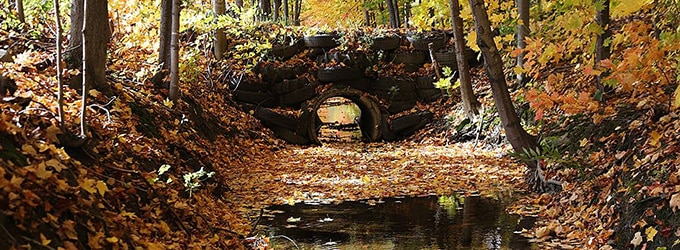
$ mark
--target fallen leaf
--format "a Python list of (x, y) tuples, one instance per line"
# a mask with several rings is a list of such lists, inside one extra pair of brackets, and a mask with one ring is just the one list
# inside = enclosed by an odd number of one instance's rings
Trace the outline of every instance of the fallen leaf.
[(650, 145), (655, 146), (657, 145), (662, 135), (655, 130), (650, 133)]
[(45, 236), (41, 233), (40, 235), (41, 243), (44, 246), (46, 246), (52, 241), (48, 239), (47, 240), (46, 236)]
[(658, 232), (654, 227), (650, 227), (645, 230), (645, 233), (647, 237), (647, 241), (653, 242), (653, 239)]
[(47, 167), (45, 163), (42, 163), (38, 165), (39, 166), (35, 169), (34, 173), (38, 178), (44, 180), (48, 178), (52, 175), (52, 171), (48, 170), (46, 170), (46, 166)]
[(537, 238), (542, 238), (549, 235), (551, 232), (551, 230), (546, 226), (542, 227), (541, 227), (536, 230), (535, 234)]
[(104, 196), (105, 192), (108, 191), (108, 188), (105, 182), (101, 181), (97, 181), (96, 186), (97, 191), (98, 191), (101, 196)]
[(674, 213), (675, 213), (677, 209), (680, 209), (680, 193), (675, 193), (677, 194), (672, 195), (669, 204), (670, 202), (670, 207), (671, 207)]
[(641, 244), (642, 240), (642, 237), (640, 232), (636, 232), (633, 238), (633, 239), (629, 242), (636, 247)]

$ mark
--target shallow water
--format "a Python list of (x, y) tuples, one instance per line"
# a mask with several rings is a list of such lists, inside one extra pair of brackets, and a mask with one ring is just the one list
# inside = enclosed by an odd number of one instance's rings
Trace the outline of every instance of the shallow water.
[(505, 213), (503, 202), (494, 199), (477, 196), (463, 197), (455, 195), (443, 197), (432, 196), (411, 198), (390, 198), (379, 201), (346, 202), (335, 205), (313, 205), (305, 204), (272, 206), (274, 216), (262, 221), (261, 224), (268, 226), (268, 233), (271, 237), (271, 245), (276, 249), (462, 249), (537, 249), (524, 238), (513, 232), (532, 226), (533, 218), (522, 219), (518, 216)]

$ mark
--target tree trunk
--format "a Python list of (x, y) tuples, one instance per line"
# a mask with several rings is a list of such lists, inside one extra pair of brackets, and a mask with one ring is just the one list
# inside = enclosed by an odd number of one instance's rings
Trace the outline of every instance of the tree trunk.
[[(526, 46), (525, 37), (530, 33), (529, 26), (529, 13), (530, 5), (529, 0), (516, 0), (519, 14), (519, 21), (517, 35), (517, 47), (520, 49), (524, 49)], [(519, 73), (516, 77), (518, 86), (523, 86), (526, 80), (523, 73)], [(524, 58), (527, 53), (523, 52), (517, 57), (517, 66), (522, 67), (524, 64)]]
[(460, 16), (460, 4), (458, 0), (450, 0), (450, 8), (452, 19), (457, 62), (460, 84), (461, 98), (463, 102), (463, 107), (468, 118), (472, 121), (478, 113), (480, 105), (473, 91), (467, 58), (465, 58), (465, 46), (463, 30), (463, 21)]
[(293, 15), (293, 22), (295, 26), (299, 26), (301, 24), (300, 19), (301, 8), (302, 0), (295, 0), (295, 6)]
[[(89, 71), (85, 86), (95, 88), (106, 94), (111, 94), (112, 88), (107, 84), (106, 75), (107, 48), (110, 37), (110, 29), (108, 19), (108, 8), (107, 1), (100, 0), (96, 1), (88, 2), (86, 11), (84, 0), (72, 0), (71, 22), (72, 24), (70, 32), (71, 41), (69, 41), (70, 55), (70, 68), (78, 69), (82, 67), (82, 63), (76, 63), (76, 58), (82, 58), (82, 54), (83, 48), (87, 51), (86, 65)], [(71, 83), (73, 88), (78, 88), (81, 83), (77, 81)], [(86, 46), (82, 47), (83, 39), (87, 39), (88, 42)], [(85, 22), (88, 26), (85, 30), (83, 27)]]
[(261, 17), (262, 20), (265, 20), (270, 17), (271, 11), (272, 11), (271, 6), (271, 0), (259, 0), (259, 2), (261, 13), (262, 14)]
[(170, 76), (169, 95), (169, 99), (174, 102), (178, 100), (180, 92), (179, 89), (178, 54), (179, 49), (178, 44), (179, 16), (180, 12), (179, 3), (180, 0), (172, 0), (172, 16), (171, 35), (170, 58)]
[(16, 0), (15, 5), (16, 10), (17, 12), (17, 16), (19, 20), (22, 24), (25, 24), (25, 17), (24, 13), (23, 0)]
[[(498, 50), (493, 39), (493, 34), (491, 30), (487, 12), (483, 0), (469, 0), (475, 22), (477, 34), (477, 43), (482, 51), (485, 61), (485, 69), (490, 82), (496, 108), (497, 108), (508, 140), (516, 152), (521, 153), (527, 150), (535, 150), (538, 145), (536, 138), (528, 134), (521, 125), (519, 117), (514, 108), (508, 89), (503, 70), (503, 64)], [(535, 163), (528, 162), (529, 168), (535, 168)]]
[(169, 73), (170, 63), (170, 38), (171, 34), (172, 12), (172, 6), (173, 0), (162, 0), (161, 5), (161, 11), (159, 35), (159, 56), (158, 63), (160, 66), (160, 68), (152, 78), (151, 81), (155, 86), (160, 88), (167, 89), (169, 85), (169, 83), (166, 79)]
[(61, 33), (62, 35), (62, 30), (60, 17), (59, 2), (58, 0), (53, 0), (55, 15), (56, 35), (56, 39), (55, 43), (56, 47), (56, 79), (58, 88), (57, 93), (57, 104), (59, 120), (59, 127), (62, 132), (66, 131), (64, 126), (65, 118), (63, 107), (64, 98), (63, 87), (63, 82), (61, 77), (62, 71), (61, 60), (62, 62), (62, 50), (61, 46), (62, 40)]
[(70, 17), (70, 26), (67, 53), (66, 57), (67, 67), (71, 69), (80, 69), (81, 65), (82, 54), (82, 50), (81, 46), (82, 42), (82, 32), (83, 18), (83, 0), (71, 0)]
[[(222, 60), (222, 57), (227, 48), (227, 43), (225, 34), (223, 29), (218, 29), (215, 31), (214, 50), (215, 58), (218, 60)], [(226, 10), (225, 1), (223, 0), (213, 0), (213, 8), (216, 18), (220, 16), (225, 14)]]
[(288, 1), (290, 0), (283, 0), (283, 5), (284, 19), (284, 23), (285, 25), (289, 25), (289, 6)]
[(410, 28), (409, 24), (410, 14), (410, 4), (406, 3), (404, 5), (404, 18), (403, 16), (404, 22), (404, 28), (408, 29)]
[(393, 5), (393, 1), (391, 0), (386, 0), (389, 17), (390, 27), (393, 28), (398, 28), (397, 23), (395, 6)]
[[(605, 44), (605, 40), (610, 38), (612, 33), (610, 27), (610, 12), (609, 14), (610, 6), (610, 0), (603, 0), (603, 8), (596, 13), (596, 22), (604, 31), (603, 33), (597, 36), (596, 43), (595, 51), (596, 55), (595, 62), (595, 67), (598, 67), (598, 65), (601, 61), (610, 58), (610, 46)], [(601, 93), (605, 92), (601, 80), (605, 75), (601, 74), (601, 75), (597, 77), (597, 86)]]
[(273, 0), (273, 21), (278, 22), (280, 18), (279, 13), (280, 13), (281, 5), (281, 0)]
[(391, 0), (393, 1), (394, 15), (396, 26), (395, 28), (399, 28), (401, 25), (401, 21), (399, 15), (399, 7), (398, 0)]
[(161, 7), (161, 14), (159, 35), (160, 40), (159, 47), (159, 63), (162, 69), (169, 69), (170, 57), (170, 39), (171, 35), (172, 15), (172, 10), (173, 0), (162, 0)]

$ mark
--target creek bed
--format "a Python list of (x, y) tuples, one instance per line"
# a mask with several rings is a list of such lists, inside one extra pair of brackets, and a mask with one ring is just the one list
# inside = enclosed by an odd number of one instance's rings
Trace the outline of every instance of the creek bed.
[(269, 208), (273, 215), (260, 222), (266, 227), (265, 231), (271, 238), (270, 244), (276, 249), (498, 249), (538, 249), (516, 232), (532, 226), (534, 218), (524, 218), (506, 213), (504, 208), (509, 202), (478, 196), (454, 196), (438, 196), (393, 198), (347, 202), (333, 205), (303, 204), (273, 206)]

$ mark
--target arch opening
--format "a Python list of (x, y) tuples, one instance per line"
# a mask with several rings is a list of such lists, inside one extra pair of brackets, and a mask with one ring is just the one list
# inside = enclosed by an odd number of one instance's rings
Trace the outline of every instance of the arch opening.
[(319, 95), (310, 101), (303, 109), (301, 121), (306, 130), (301, 133), (309, 137), (310, 142), (321, 145), (321, 141), (317, 134), (318, 129), (324, 124), (320, 118), (317, 112), (322, 105), (327, 99), (339, 97), (347, 99), (357, 106), (360, 112), (357, 122), (361, 133), (361, 140), (372, 142), (380, 139), (380, 127), (382, 108), (377, 100), (361, 91), (348, 87), (345, 88), (331, 89)]
[(351, 100), (343, 97), (330, 97), (321, 103), (316, 113), (319, 120), (317, 120), (319, 129), (316, 131), (319, 142), (356, 142), (362, 140), (363, 136), (360, 126), (362, 112), (358, 105)]

